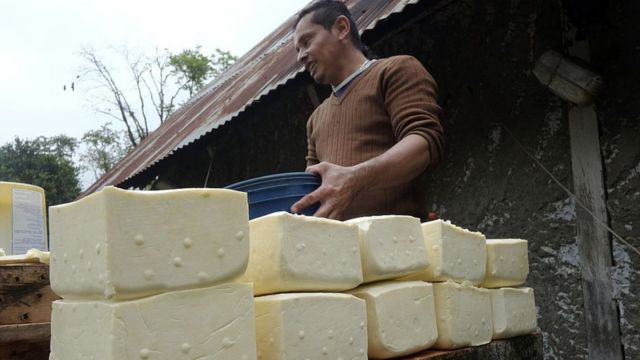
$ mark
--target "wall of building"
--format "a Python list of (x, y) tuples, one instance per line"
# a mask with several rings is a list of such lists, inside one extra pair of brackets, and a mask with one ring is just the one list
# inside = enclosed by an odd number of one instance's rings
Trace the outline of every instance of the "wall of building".
[[(588, 33), (592, 48), (592, 62), (596, 68), (605, 78), (605, 87), (598, 108), (601, 130), (601, 143), (604, 160), (608, 210), (612, 229), (636, 249), (640, 249), (640, 72), (638, 59), (640, 59), (640, 2), (628, 0), (612, 2), (606, 9), (601, 22), (589, 29)], [(625, 347), (627, 359), (640, 359), (640, 255), (614, 239), (613, 244), (615, 267), (611, 270), (614, 281), (614, 296), (618, 299), (621, 318), (622, 338)]]
[[(571, 158), (566, 104), (540, 84), (531, 71), (540, 55), (551, 48), (562, 53), (568, 44), (563, 39), (563, 5), (569, 7), (573, 1), (459, 1), (424, 1), (417, 5), (410, 5), (403, 14), (391, 16), (364, 37), (378, 55), (411, 54), (421, 60), (439, 82), (441, 103), (445, 110), (443, 121), (446, 134), (446, 158), (425, 179), (425, 200), (431, 210), (459, 225), (483, 232), (489, 238), (517, 237), (529, 240), (530, 272), (528, 284), (535, 289), (540, 329), (544, 337), (545, 359), (583, 359), (588, 357), (575, 222), (577, 202), (558, 183), (572, 189)], [(303, 74), (267, 96), (236, 119), (158, 165), (129, 184), (158, 177), (158, 185), (174, 187), (203, 186), (209, 165), (214, 165), (207, 186), (224, 186), (233, 182), (266, 174), (304, 169), (306, 119), (314, 108), (307, 89), (312, 80)], [(626, 0), (605, 7), (589, 19), (590, 26), (584, 29), (591, 41), (594, 68), (605, 77), (605, 89), (596, 106), (599, 114), (610, 220), (613, 230), (636, 248), (640, 247), (640, 80), (637, 64), (640, 54), (639, 5), (632, 0)], [(640, 358), (639, 255), (614, 239), (612, 274), (621, 317), (622, 337), (628, 359)], [(321, 100), (328, 95), (328, 89), (315, 86)], [(570, 16), (574, 20), (586, 18), (579, 12)], [(215, 150), (212, 164), (207, 146)]]
[[(446, 112), (443, 121), (447, 138), (446, 160), (430, 174), (424, 184), (428, 189), (425, 202), (443, 218), (473, 230), (479, 230), (489, 238), (519, 237), (529, 240), (531, 271), (528, 284), (535, 289), (540, 329), (544, 336), (545, 357), (549, 359), (580, 359), (588, 357), (575, 221), (577, 203), (558, 183), (573, 191), (567, 104), (544, 88), (531, 72), (536, 60), (548, 49), (563, 52), (568, 44), (563, 39), (565, 24), (561, 15), (571, 4), (567, 2), (510, 1), (450, 1), (417, 23), (408, 24), (390, 40), (375, 45), (374, 50), (383, 56), (407, 52), (419, 58), (439, 82), (441, 102)], [(591, 15), (583, 31), (591, 39), (594, 68), (604, 76), (607, 85), (598, 103), (608, 199), (607, 204), (613, 230), (637, 248), (640, 241), (638, 198), (640, 194), (640, 104), (639, 73), (633, 59), (640, 58), (639, 25), (631, 14), (640, 14), (640, 7), (630, 0), (614, 6), (598, 6), (602, 13), (569, 14), (578, 23)], [(622, 337), (627, 358), (639, 358), (638, 280), (640, 255), (614, 240), (613, 255), (615, 265), (612, 270), (615, 297), (619, 302)]]

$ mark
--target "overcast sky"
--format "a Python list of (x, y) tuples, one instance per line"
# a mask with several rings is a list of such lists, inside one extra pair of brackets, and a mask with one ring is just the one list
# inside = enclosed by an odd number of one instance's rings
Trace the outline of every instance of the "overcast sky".
[(201, 44), (203, 54), (210, 54), (217, 48), (228, 50), (240, 57), (284, 21), (306, 5), (311, 0), (237, 0), (233, 1), (195, 0), (168, 1), (164, 0), (16, 0), (3, 2), (0, 6), (0, 145), (12, 141), (14, 137), (27, 138), (64, 134), (78, 138), (87, 130), (96, 128), (107, 119), (92, 112), (83, 90), (63, 91), (63, 86), (72, 80), (82, 63), (77, 53), (84, 46), (91, 46), (99, 51), (111, 47), (166, 48), (175, 53)]

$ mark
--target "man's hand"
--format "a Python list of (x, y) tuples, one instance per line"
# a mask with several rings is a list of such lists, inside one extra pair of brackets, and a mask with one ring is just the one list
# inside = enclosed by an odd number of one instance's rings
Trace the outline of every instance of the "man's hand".
[(321, 176), (322, 182), (319, 188), (303, 197), (291, 207), (291, 211), (295, 213), (317, 202), (321, 204), (314, 216), (334, 219), (340, 219), (345, 211), (362, 188), (360, 180), (358, 182), (357, 170), (353, 167), (344, 167), (326, 162), (321, 162), (306, 169), (307, 172), (315, 173)]
[(322, 179), (321, 186), (292, 205), (291, 212), (295, 213), (317, 202), (321, 203), (320, 207), (314, 216), (342, 220), (342, 216), (355, 198), (363, 189), (370, 190), (389, 188), (410, 181), (420, 174), (430, 164), (431, 158), (427, 141), (420, 135), (410, 134), (384, 153), (367, 161), (350, 167), (343, 167), (331, 163), (323, 162), (308, 167), (306, 171), (318, 174)]

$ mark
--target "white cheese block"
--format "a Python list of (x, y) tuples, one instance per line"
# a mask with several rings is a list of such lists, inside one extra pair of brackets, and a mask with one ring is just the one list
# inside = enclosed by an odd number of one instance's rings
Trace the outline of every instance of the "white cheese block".
[(50, 208), (51, 250), (51, 288), (63, 298), (90, 299), (129, 299), (179, 289), (210, 286), (239, 276), (246, 267), (249, 251), (248, 207), (245, 193), (220, 189), (187, 189), (160, 191), (130, 191), (107, 187), (98, 192), (75, 202)]
[(291, 293), (270, 295), (255, 298), (256, 326), (258, 359), (264, 360), (307, 359), (367, 359), (367, 341), (366, 306), (364, 301), (348, 294), (326, 293)]
[(426, 270), (408, 276), (402, 279), (409, 280), (420, 280), (437, 282), (451, 280), (458, 282), (468, 281), (475, 285), (480, 284), (485, 276), (486, 266), (486, 237), (479, 232), (472, 232), (452, 224), (448, 221), (436, 220), (421, 224), (429, 263)]
[(302, 291), (339, 291), (354, 288), (362, 282), (362, 274), (357, 225), (321, 218), (277, 212), (250, 221), (251, 244), (249, 264), (246, 271), (239, 281), (253, 283), (255, 295)]
[(433, 286), (437, 320), (438, 336), (434, 348), (441, 349), (453, 349), (468, 346), (477, 346), (491, 342), (493, 333), (490, 291), (465, 284), (459, 284), (452, 281), (442, 283), (434, 283)]
[(486, 239), (487, 255), (487, 264), (485, 277), (480, 286), (487, 288), (493, 288), (522, 285), (526, 280), (529, 272), (527, 241), (519, 239)]
[(32, 248), (27, 251), (26, 254), (16, 255), (9, 255), (7, 256), (2, 253), (2, 249), (0, 249), (0, 265), (5, 264), (33, 263), (38, 263), (49, 264), (50, 257), (50, 253), (48, 251), (44, 252), (38, 249)]
[(492, 309), (494, 329), (493, 334), (493, 339), (502, 339), (530, 333), (535, 332), (537, 328), (537, 324), (534, 294), (533, 288), (502, 288), (490, 290), (491, 294)]
[(142, 360), (175, 359), (256, 359), (254, 303), (250, 284), (227, 284), (212, 287), (171, 292), (140, 299), (119, 302), (59, 300), (53, 303), (51, 333), (51, 351), (50, 360)]
[(390, 282), (382, 282), (361, 286), (349, 292), (366, 301), (367, 313), (368, 351), (369, 358), (386, 359), (406, 355), (426, 349), (433, 345), (438, 337), (435, 308), (432, 284), (420, 281), (413, 281), (399, 282), (394, 281)]
[(345, 222), (358, 225), (361, 257), (363, 272), (363, 281), (366, 283), (380, 280), (396, 278), (416, 271), (425, 270), (428, 264), (426, 251), (422, 237), (422, 231), (419, 219), (411, 216), (388, 215), (384, 216), (363, 217), (350, 220)]

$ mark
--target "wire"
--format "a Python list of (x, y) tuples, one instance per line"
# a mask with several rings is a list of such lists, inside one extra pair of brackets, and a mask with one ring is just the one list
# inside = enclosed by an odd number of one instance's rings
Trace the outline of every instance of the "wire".
[(206, 176), (203, 188), (206, 188), (208, 183), (209, 177), (212, 167), (213, 161), (213, 157), (211, 157), (211, 159)]
[(565, 191), (568, 195), (574, 199), (576, 203), (592, 217), (599, 225), (603, 227), (619, 241), (640, 255), (640, 251), (620, 236), (610, 227), (606, 223), (600, 219), (579, 200), (577, 196), (573, 193), (556, 178), (540, 161), (534, 157), (503, 122), (499, 122), (502, 127), (507, 131), (516, 143), (543, 171), (547, 173), (552, 180)]

